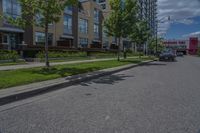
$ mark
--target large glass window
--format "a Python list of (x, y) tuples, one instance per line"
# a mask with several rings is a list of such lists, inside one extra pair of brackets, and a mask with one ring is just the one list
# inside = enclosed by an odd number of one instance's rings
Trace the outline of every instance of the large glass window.
[(35, 32), (35, 40), (36, 44), (46, 43), (45, 42), (45, 33), (39, 32)]
[(94, 24), (94, 32), (95, 38), (99, 38), (99, 25), (98, 24)]
[(88, 32), (88, 21), (85, 19), (79, 19), (79, 32), (82, 33), (87, 34)]
[(94, 10), (94, 20), (97, 22), (99, 22), (99, 10), (95, 9)]
[[(44, 45), (45, 43), (45, 33), (41, 32), (35, 32), (35, 41), (36, 45)], [(53, 34), (49, 33), (48, 36), (48, 44), (51, 45), (52, 45), (53, 39)]]
[(71, 14), (72, 14), (73, 10), (73, 7), (71, 6), (67, 6), (64, 11), (64, 13)]
[(68, 34), (72, 34), (72, 16), (70, 15), (64, 15), (64, 33)]
[(3, 34), (2, 41), (3, 44), (8, 44), (8, 37), (9, 39), (8, 34)]
[(87, 48), (88, 44), (88, 38), (79, 38), (79, 45), (84, 48)]
[(17, 0), (3, 0), (3, 13), (6, 15), (12, 16), (14, 18), (19, 17), (21, 14), (21, 7), (19, 3), (18, 4)]

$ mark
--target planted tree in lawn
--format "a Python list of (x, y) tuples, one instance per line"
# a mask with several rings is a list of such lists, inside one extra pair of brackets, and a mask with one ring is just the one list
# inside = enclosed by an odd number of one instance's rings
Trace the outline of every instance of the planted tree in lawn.
[[(125, 38), (129, 38), (129, 34), (130, 36), (134, 31), (135, 33), (135, 29), (134, 29), (136, 24), (138, 21), (138, 9), (139, 9), (138, 7), (137, 0), (127, 0), (125, 1), (124, 16), (124, 20), (125, 26), (123, 30), (123, 34), (124, 32), (123, 37)], [(124, 58), (126, 58), (126, 52), (123, 48), (124, 52)]]
[(124, 5), (122, 1), (120, 0), (110, 0), (109, 3), (110, 1), (111, 12), (107, 19), (104, 21), (104, 25), (106, 30), (104, 31), (110, 36), (112, 36), (117, 38), (118, 52), (118, 61), (120, 61), (121, 42), (121, 38), (122, 39), (125, 26), (124, 19)]
[(28, 26), (33, 26), (31, 25), (39, 26), (44, 28), (45, 36), (45, 61), (46, 67), (49, 67), (50, 66), (48, 56), (48, 30), (49, 24), (57, 23), (59, 21), (63, 14), (63, 12), (66, 7), (67, 6), (78, 3), (77, 2), (77, 0), (18, 0), (18, 1), (22, 8), (22, 14), (20, 17), (14, 18), (13, 18), (9, 16), (3, 16), (3, 18), (8, 20), (10, 23), (20, 27), (24, 28)]
[(130, 39), (138, 45), (140, 46), (145, 44), (148, 40), (151, 34), (150, 35), (150, 30), (146, 21), (141, 20), (137, 22), (132, 28), (134, 32), (132, 32), (129, 36)]
[(156, 42), (157, 42), (157, 49), (158, 51), (162, 51), (164, 49), (164, 45), (162, 45), (162, 38), (158, 38), (157, 41), (156, 40), (157, 39), (153, 37), (149, 39), (149, 49), (155, 53), (156, 49)]

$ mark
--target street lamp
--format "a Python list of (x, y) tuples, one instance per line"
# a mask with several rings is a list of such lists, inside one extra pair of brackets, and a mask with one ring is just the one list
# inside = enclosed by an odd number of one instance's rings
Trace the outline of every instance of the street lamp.
[(165, 17), (164, 17), (156, 21), (156, 54), (157, 56), (158, 48), (158, 23), (164, 23), (171, 20), (171, 17), (169, 15), (166, 21), (165, 19), (167, 18)]

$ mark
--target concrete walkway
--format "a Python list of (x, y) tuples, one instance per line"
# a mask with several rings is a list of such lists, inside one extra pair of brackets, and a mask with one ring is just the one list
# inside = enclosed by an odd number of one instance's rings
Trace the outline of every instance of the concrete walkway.
[[(16, 65), (4, 66), (0, 66), (0, 71), (5, 70), (12, 70), (21, 69), (28, 68), (41, 67), (45, 65), (45, 63), (33, 62), (35, 63), (31, 63), (20, 65)], [(104, 59), (99, 59), (83, 60), (74, 61), (58, 62), (53, 62), (49, 64), (52, 66), (58, 65), (71, 64), (81, 63), (92, 62), (103, 61), (107, 61), (117, 59), (115, 58), (108, 58)], [(131, 58), (138, 58), (136, 57), (128, 57)]]

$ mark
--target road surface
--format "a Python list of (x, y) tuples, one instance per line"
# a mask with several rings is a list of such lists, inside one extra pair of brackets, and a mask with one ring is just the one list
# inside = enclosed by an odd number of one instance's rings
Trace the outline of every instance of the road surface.
[(196, 57), (186, 56), (177, 59), (177, 62), (155, 62), (141, 67), (137, 67), (132, 69), (90, 81), (91, 82), (83, 83), (53, 92), (6, 105), (0, 107), (0, 133), (200, 133), (200, 58)]

